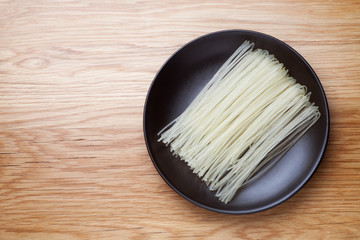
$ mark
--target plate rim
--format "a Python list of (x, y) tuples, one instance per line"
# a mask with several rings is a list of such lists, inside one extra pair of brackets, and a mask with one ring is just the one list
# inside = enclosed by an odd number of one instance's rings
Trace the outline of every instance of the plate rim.
[[(183, 45), (171, 54), (158, 70), (149, 87), (145, 99), (143, 111), (143, 135), (148, 153), (155, 168), (164, 181), (168, 184), (169, 187), (182, 197), (193, 204), (200, 207), (214, 212), (226, 214), (236, 215), (256, 213), (270, 209), (282, 203), (291, 198), (301, 189), (305, 186), (315, 173), (323, 159), (329, 141), (330, 123), (330, 114), (328, 102), (325, 93), (324, 89), (316, 73), (307, 61), (296, 50), (286, 43), (270, 35), (264, 33), (251, 30), (233, 29), (223, 30), (208, 33), (197, 37)], [(326, 119), (326, 123), (325, 140), (321, 148), (321, 154), (315, 162), (311, 169), (301, 181), (290, 191), (284, 196), (273, 202), (260, 207), (254, 208), (247, 210), (228, 210), (211, 207), (198, 202), (187, 196), (174, 186), (165, 176), (160, 169), (155, 159), (156, 159), (150, 149), (150, 146), (146, 132), (146, 116), (149, 96), (158, 76), (166, 66), (171, 59), (188, 46), (200, 40), (220, 34), (229, 34), (231, 33), (238, 33), (255, 35), (270, 39), (289, 49), (291, 51), (304, 63), (314, 77), (320, 89), (321, 95), (324, 101), (325, 106), (324, 111)]]

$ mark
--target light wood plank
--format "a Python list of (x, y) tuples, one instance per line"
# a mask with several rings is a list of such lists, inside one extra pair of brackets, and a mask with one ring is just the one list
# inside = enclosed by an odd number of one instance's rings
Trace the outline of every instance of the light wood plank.
[[(0, 239), (206, 239), (359, 239), (360, 235), (360, 7), (360, 1), (220, 1), (75, 1), (1, 1), (0, 8)], [(171, 190), (156, 172), (147, 153), (142, 134), (142, 112), (147, 90), (158, 69), (171, 54), (188, 41), (207, 33), (225, 29), (248, 29), (267, 33), (288, 43), (304, 56), (317, 73), (327, 94), (331, 115), (331, 130), (328, 148), (319, 169), (309, 183), (291, 199), (272, 209), (252, 215), (236, 216), (213, 213), (190, 204)]]

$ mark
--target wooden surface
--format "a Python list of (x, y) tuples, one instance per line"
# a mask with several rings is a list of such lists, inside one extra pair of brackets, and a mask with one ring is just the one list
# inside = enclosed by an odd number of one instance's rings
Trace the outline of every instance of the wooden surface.
[[(1, 1), (0, 6), (0, 239), (176, 239), (181, 238), (196, 239), (360, 239), (360, 1), (217, 1), (186, 1)], [(165, 60), (177, 49), (192, 39), (207, 33), (226, 29), (247, 29), (267, 33), (288, 43), (305, 57), (319, 76), (327, 95), (331, 113), (331, 129), (329, 143), (323, 162), (309, 183), (291, 199), (272, 209), (257, 214), (236, 216), (213, 213), (195, 206), (180, 197), (161, 179), (149, 158), (143, 138), (142, 125), (143, 104), (152, 79)]]

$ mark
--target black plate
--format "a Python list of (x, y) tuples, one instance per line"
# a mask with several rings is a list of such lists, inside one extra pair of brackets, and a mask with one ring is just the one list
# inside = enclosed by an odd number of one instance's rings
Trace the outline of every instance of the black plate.
[[(324, 153), (328, 141), (329, 125), (329, 112), (326, 97), (318, 77), (308, 63), (292, 48), (278, 39), (258, 32), (239, 30), (232, 30), (212, 33), (191, 41), (171, 56), (158, 72), (149, 89), (144, 109), (144, 135), (149, 154), (156, 168), (167, 184), (183, 197), (193, 203), (204, 208), (218, 212), (236, 214), (252, 213), (268, 209), (286, 200), (298, 191), (310, 178), (318, 166)], [(264, 173), (260, 174), (254, 181), (241, 188), (230, 203), (225, 204), (218, 200), (202, 181), (190, 170), (186, 164), (173, 156), (165, 146), (157, 141), (157, 133), (166, 125), (185, 110), (197, 94), (226, 60), (246, 39), (255, 43), (255, 47), (265, 49), (276, 56), (289, 70), (290, 75), (306, 86), (312, 92), (311, 101), (318, 105), (322, 116), (317, 122), (282, 159)]]

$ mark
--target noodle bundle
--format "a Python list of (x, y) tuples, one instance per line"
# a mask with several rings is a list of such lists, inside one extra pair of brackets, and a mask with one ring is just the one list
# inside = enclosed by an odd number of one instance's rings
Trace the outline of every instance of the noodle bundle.
[(245, 41), (222, 66), (182, 114), (159, 132), (159, 140), (169, 147), (173, 154), (186, 162), (195, 174), (203, 180), (212, 191), (216, 191), (216, 196), (225, 203), (230, 202), (239, 188), (249, 181), (254, 175), (271, 160), (276, 161), (290, 149), (321, 116), (317, 106), (310, 102), (310, 95), (305, 86), (297, 83), (295, 79), (288, 75), (288, 70), (272, 55), (268, 51), (260, 49), (253, 49), (255, 44)]

